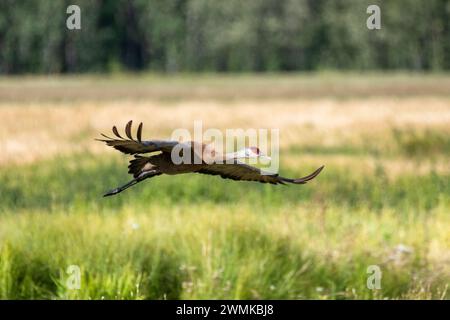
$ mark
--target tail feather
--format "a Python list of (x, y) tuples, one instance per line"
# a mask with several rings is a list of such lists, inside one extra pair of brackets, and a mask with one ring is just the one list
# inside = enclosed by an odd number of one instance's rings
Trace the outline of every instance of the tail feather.
[[(128, 173), (133, 175), (134, 178), (137, 178), (144, 170), (143, 170), (146, 165), (149, 164), (149, 158), (147, 157), (139, 156), (135, 156), (135, 158), (131, 160), (128, 167), (129, 169)], [(151, 168), (150, 167), (145, 169), (145, 171), (151, 170)]]

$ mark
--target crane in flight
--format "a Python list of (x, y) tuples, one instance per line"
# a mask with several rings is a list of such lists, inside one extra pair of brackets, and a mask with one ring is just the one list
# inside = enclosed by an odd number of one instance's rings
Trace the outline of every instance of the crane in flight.
[[(129, 182), (106, 193), (104, 197), (115, 195), (142, 181), (162, 174), (173, 175), (188, 173), (198, 173), (212, 175), (218, 175), (222, 178), (243, 181), (254, 181), (273, 184), (304, 184), (313, 179), (321, 172), (324, 166), (320, 167), (312, 173), (301, 178), (293, 179), (262, 171), (262, 170), (238, 160), (244, 158), (258, 158), (267, 157), (256, 147), (250, 147), (231, 153), (219, 154), (211, 145), (193, 141), (183, 142), (168, 140), (142, 140), (142, 133), (143, 123), (139, 124), (135, 140), (131, 134), (132, 121), (129, 121), (125, 128), (125, 138), (120, 135), (115, 125), (112, 130), (114, 138), (102, 134), (103, 138), (97, 140), (103, 142), (121, 152), (127, 154), (134, 155), (128, 166), (128, 173), (133, 175), (133, 179)], [(185, 151), (189, 153), (189, 159), (197, 158), (201, 160), (178, 163), (173, 161), (172, 152), (174, 148), (179, 149), (182, 156)], [(156, 153), (148, 156), (142, 156), (148, 153)]]

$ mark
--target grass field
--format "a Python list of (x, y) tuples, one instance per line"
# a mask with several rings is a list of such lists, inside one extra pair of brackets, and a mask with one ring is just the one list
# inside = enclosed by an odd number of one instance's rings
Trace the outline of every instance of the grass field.
[[(450, 299), (450, 77), (446, 75), (386, 74), (313, 74), (309, 75), (225, 76), (162, 76), (152, 75), (101, 77), (0, 77), (0, 299), (11, 299), (361, 299)], [(116, 197), (102, 199), (103, 192), (127, 181), (127, 157), (95, 141), (100, 132), (108, 133), (114, 123), (122, 128), (129, 119), (144, 122), (144, 138), (165, 138), (178, 127), (192, 128), (193, 120), (202, 120), (205, 128), (280, 128), (281, 174), (301, 177), (324, 163), (325, 169), (317, 179), (304, 186), (276, 186), (224, 180), (217, 177), (196, 175), (160, 176), (138, 185)], [(378, 265), (382, 272), (381, 289), (369, 289), (367, 267)], [(70, 264), (81, 268), (81, 287), (77, 291), (66, 286)]]

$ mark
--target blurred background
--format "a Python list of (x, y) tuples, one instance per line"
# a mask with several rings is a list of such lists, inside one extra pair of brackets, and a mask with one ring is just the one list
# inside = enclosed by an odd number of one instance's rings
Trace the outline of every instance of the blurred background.
[[(1, 0), (0, 11), (0, 299), (448, 299), (450, 278), (450, 32), (450, 5), (448, 1), (283, 0), (231, 1), (181, 0), (154, 1), (126, 0), (23, 1)], [(102, 193), (131, 179), (126, 173), (129, 158), (93, 140), (116, 125), (122, 131), (128, 119), (144, 123), (143, 138), (168, 138), (175, 128), (193, 129), (194, 119), (203, 121), (203, 128), (280, 128), (280, 175), (300, 177), (325, 164), (324, 172), (308, 185), (287, 187), (230, 181), (196, 174), (153, 178), (113, 198), (101, 198)], [(78, 5), (81, 10), (81, 30), (69, 30), (66, 25), (68, 5)], [(367, 6), (375, 4), (381, 8), (381, 30), (367, 29)], [(368, 285), (372, 265), (380, 268), (382, 275), (379, 288)], [(80, 267), (80, 288), (70, 287), (72, 276), (69, 266)]]
[[(203, 71), (218, 72), (305, 71), (329, 69), (356, 70), (389, 70), (394, 69), (424, 71), (448, 70), (450, 66), (449, 55), (449, 5), (447, 0), (436, 0), (425, 2), (418, 0), (385, 1), (355, 0), (334, 1), (282, 0), (243, 1), (169, 0), (164, 2), (151, 0), (48, 1), (42, 0), (24, 1), (4, 0), (0, 5), (0, 72), (9, 74), (32, 73), (114, 72), (124, 70), (147, 70), (163, 72), (192, 72)], [(82, 30), (78, 31), (66, 29), (66, 7), (76, 3), (81, 9)], [(365, 27), (369, 15), (365, 12), (370, 5), (380, 5), (382, 29), (373, 31)]]

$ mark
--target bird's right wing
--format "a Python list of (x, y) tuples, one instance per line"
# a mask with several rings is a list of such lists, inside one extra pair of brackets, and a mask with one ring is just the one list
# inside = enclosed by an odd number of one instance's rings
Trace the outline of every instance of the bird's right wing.
[(143, 154), (147, 153), (160, 151), (165, 152), (170, 152), (174, 146), (178, 144), (178, 141), (164, 140), (154, 140), (142, 141), (141, 137), (142, 133), (142, 123), (139, 124), (137, 131), (137, 137), (135, 140), (132, 136), (131, 131), (132, 121), (129, 121), (126, 126), (125, 133), (127, 138), (123, 138), (119, 133), (116, 127), (117, 126), (113, 126), (112, 131), (116, 137), (112, 138), (103, 134), (101, 135), (106, 139), (96, 139), (96, 140), (104, 142), (108, 145), (124, 153), (129, 154)]
[(319, 167), (316, 171), (302, 178), (294, 179), (282, 177), (277, 174), (272, 174), (265, 172), (258, 168), (251, 166), (237, 160), (235, 163), (229, 164), (215, 164), (207, 165), (203, 168), (195, 172), (206, 174), (215, 175), (220, 175), (222, 178), (229, 179), (247, 181), (255, 181), (263, 183), (280, 184), (290, 183), (297, 184), (304, 184), (313, 179), (321, 172), (324, 166)]

